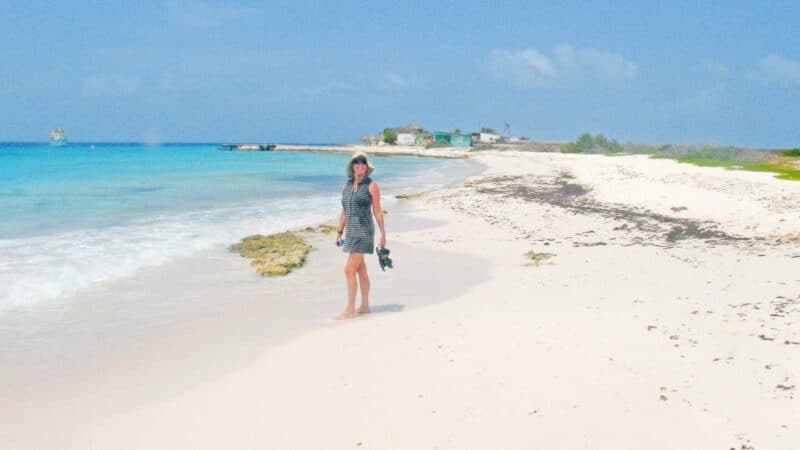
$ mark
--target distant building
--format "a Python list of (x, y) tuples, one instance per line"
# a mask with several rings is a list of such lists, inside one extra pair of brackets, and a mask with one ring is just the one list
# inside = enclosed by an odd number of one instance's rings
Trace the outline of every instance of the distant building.
[(492, 133), (482, 132), (477, 134), (479, 134), (478, 142), (491, 144), (496, 142), (502, 139), (500, 135)]
[(429, 132), (423, 131), (415, 135), (415, 145), (420, 146), (426, 146), (433, 143), (433, 134)]
[(416, 133), (398, 132), (397, 135), (397, 139), (396, 143), (399, 145), (416, 145)]
[(472, 139), (470, 134), (457, 133), (453, 132), (447, 132), (435, 131), (432, 135), (433, 143), (444, 143), (454, 147), (470, 147)]
[(414, 146), (412, 145), (422, 146), (426, 145), (427, 140), (424, 138), (431, 133), (426, 132), (415, 123), (412, 123), (404, 127), (391, 128), (397, 135), (397, 139), (396, 144)]

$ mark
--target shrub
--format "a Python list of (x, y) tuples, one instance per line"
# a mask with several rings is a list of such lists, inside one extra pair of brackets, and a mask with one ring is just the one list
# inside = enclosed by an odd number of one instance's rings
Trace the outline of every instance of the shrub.
[(562, 152), (567, 153), (614, 153), (623, 151), (623, 146), (615, 140), (610, 140), (600, 133), (594, 136), (589, 133), (583, 133), (576, 141), (568, 143), (562, 146)]
[(429, 148), (439, 148), (450, 147), (451, 145), (450, 143), (444, 142), (431, 142), (424, 147)]
[(383, 130), (383, 138), (384, 142), (388, 144), (393, 145), (397, 142), (397, 133), (395, 130), (387, 128)]

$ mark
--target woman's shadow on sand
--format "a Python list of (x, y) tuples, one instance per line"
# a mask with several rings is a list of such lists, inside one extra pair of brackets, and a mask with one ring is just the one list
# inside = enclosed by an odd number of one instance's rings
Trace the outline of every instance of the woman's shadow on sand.
[(404, 305), (400, 304), (385, 304), (381, 305), (370, 305), (370, 314), (394, 313), (401, 312), (404, 310)]

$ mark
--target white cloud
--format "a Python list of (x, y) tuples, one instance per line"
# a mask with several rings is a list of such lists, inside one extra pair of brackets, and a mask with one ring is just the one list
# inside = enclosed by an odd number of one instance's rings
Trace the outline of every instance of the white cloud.
[(786, 58), (777, 54), (772, 54), (767, 56), (760, 61), (755, 69), (751, 71), (751, 76), (756, 79), (769, 83), (784, 85), (800, 85), (800, 62)]
[(393, 90), (408, 89), (418, 87), (422, 84), (418, 79), (411, 77), (400, 75), (396, 73), (390, 72), (380, 79), (378, 80), (377, 85), (379, 89), (386, 90)]
[(699, 90), (693, 94), (678, 100), (675, 105), (683, 109), (687, 108), (691, 110), (713, 108), (718, 107), (720, 102), (724, 100), (727, 90), (724, 83), (717, 83), (715, 84), (709, 85)]
[(324, 97), (335, 94), (346, 94), (350, 93), (354, 90), (354, 86), (351, 84), (346, 82), (332, 81), (333, 82), (324, 83), (312, 86), (302, 88), (297, 91), (298, 96), (315, 99), (316, 98)]
[(561, 45), (554, 48), (550, 57), (535, 49), (509, 50), (496, 49), (490, 52), (488, 60), (488, 69), (497, 78), (512, 82), (523, 87), (540, 87), (574, 83), (618, 83), (635, 79), (638, 74), (638, 66), (620, 55), (589, 48), (585, 49), (576, 49), (569, 45)]
[(189, 77), (172, 69), (168, 69), (160, 73), (157, 80), (156, 85), (161, 91), (176, 91), (192, 89), (203, 87), (204, 83), (194, 78)]
[(707, 60), (703, 62), (703, 64), (707, 70), (718, 76), (723, 77), (727, 77), (730, 72), (729, 68), (725, 65), (721, 63), (713, 61)]
[(170, 20), (189, 27), (204, 28), (209, 28), (219, 26), (228, 22), (241, 20), (255, 13), (253, 8), (216, 3), (188, 0), (167, 0), (166, 5), (167, 13)]
[(94, 75), (83, 79), (83, 93), (87, 95), (94, 96), (110, 95), (115, 96), (131, 96), (137, 92), (141, 83), (140, 78), (117, 74), (108, 74), (106, 75)]
[(556, 70), (551, 59), (545, 56), (534, 49), (529, 49), (520, 51), (498, 50), (493, 50), (489, 56), (489, 70), (496, 76), (500, 78), (507, 78), (520, 84), (525, 85), (538, 85), (545, 84), (555, 78), (556, 74)]

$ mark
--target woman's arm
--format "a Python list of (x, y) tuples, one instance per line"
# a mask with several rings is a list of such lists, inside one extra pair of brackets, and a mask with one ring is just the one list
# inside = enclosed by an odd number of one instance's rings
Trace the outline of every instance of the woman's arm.
[(346, 217), (344, 208), (342, 208), (340, 215), (338, 227), (337, 232), (336, 241), (338, 242), (342, 235), (346, 222)]
[(381, 234), (380, 242), (379, 243), (379, 247), (385, 247), (386, 243), (385, 233), (384, 218), (383, 213), (380, 202), (380, 190), (376, 182), (373, 181), (369, 187), (369, 191), (372, 199), (373, 213), (379, 226)]

